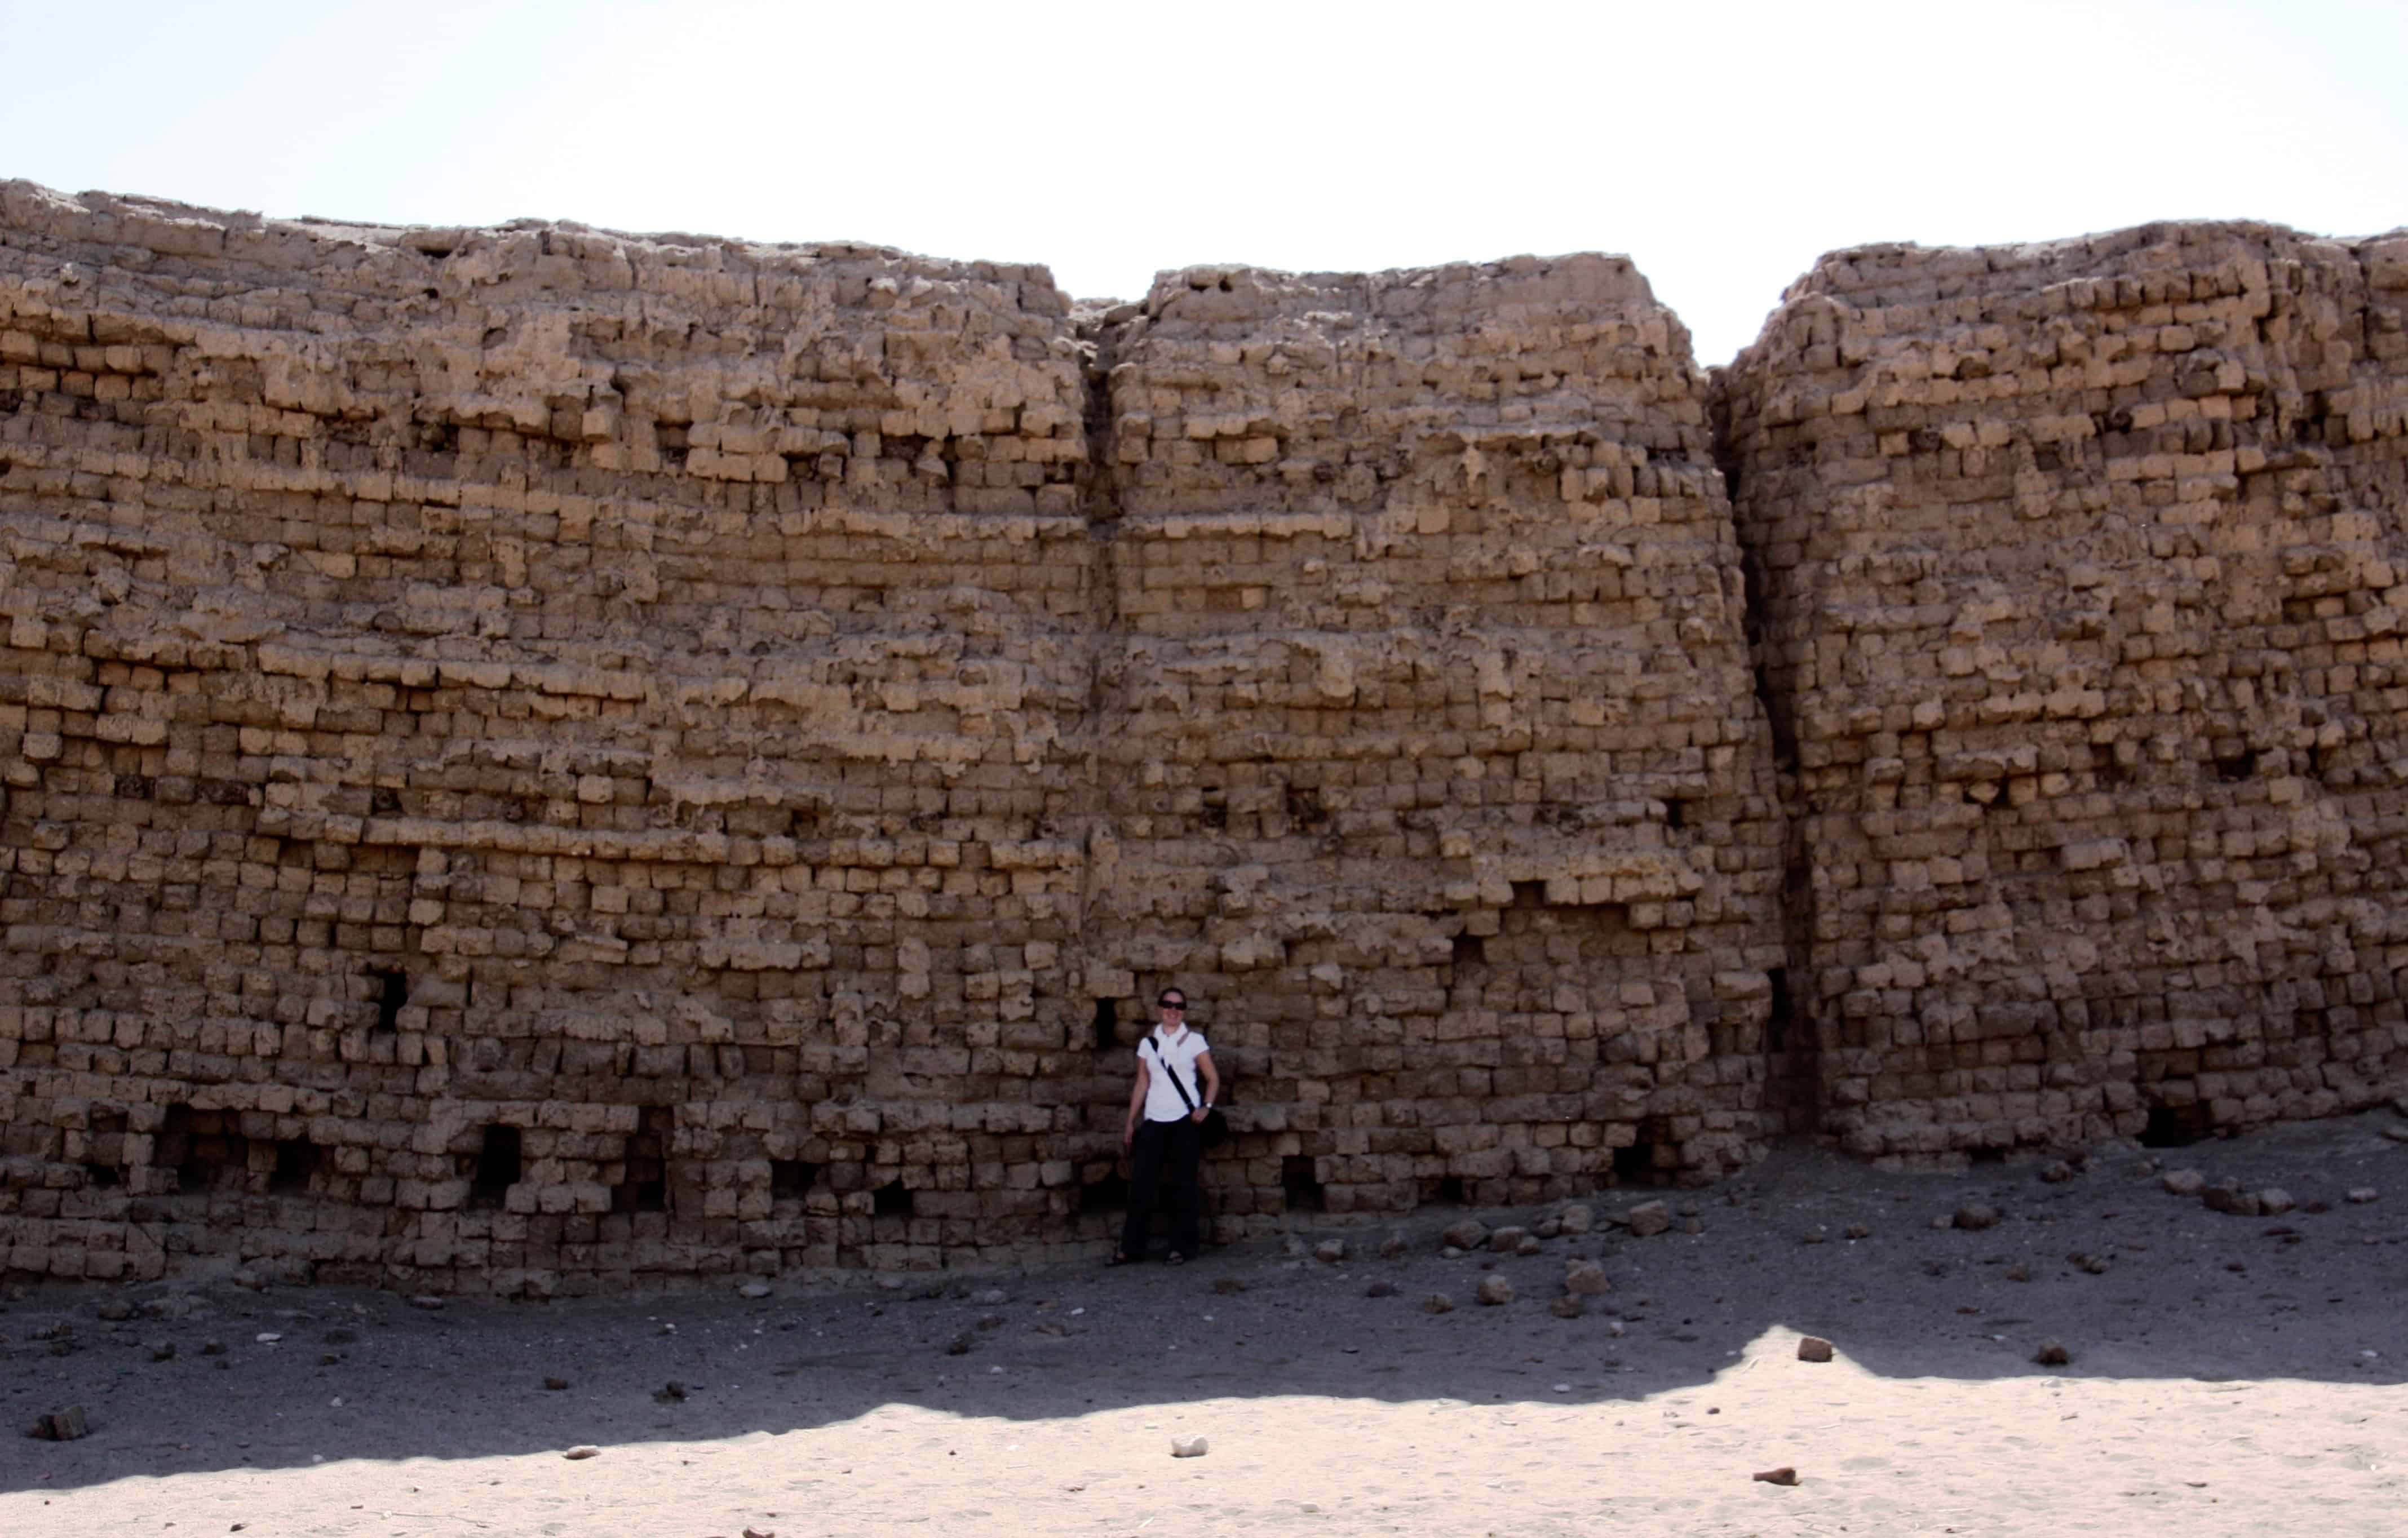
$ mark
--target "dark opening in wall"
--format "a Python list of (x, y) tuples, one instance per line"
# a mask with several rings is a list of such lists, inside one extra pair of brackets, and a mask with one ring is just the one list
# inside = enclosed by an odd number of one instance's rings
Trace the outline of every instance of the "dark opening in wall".
[(1467, 1200), (1463, 1178), (1459, 1175), (1449, 1175), (1423, 1183), (1423, 1205), (1463, 1205)]
[(1785, 1052), (1788, 1028), (1794, 1017), (1794, 1008), (1785, 967), (1776, 967), (1769, 970), (1770, 1001), (1767, 1029), (1767, 1051), (1780, 1053)]
[(1315, 1161), (1311, 1156), (1290, 1155), (1283, 1158), (1281, 1175), (1287, 1210), (1293, 1212), (1318, 1212), (1326, 1210), (1326, 1196), (1324, 1188), (1316, 1174)]
[(910, 1218), (913, 1211), (913, 1197), (898, 1177), (873, 1191), (873, 1216)]
[(1970, 1163), (1976, 1166), (2000, 1165), (2005, 1162), (2009, 1150), (2004, 1146), (1984, 1146), (1969, 1149)]
[(1106, 998), (1095, 1001), (1092, 1039), (1094, 1049), (1099, 1052), (1115, 1050), (1120, 1045), (1117, 1033), (1117, 1000)]
[(1546, 901), (1545, 882), (1538, 880), (1512, 882), (1512, 906), (1517, 908), (1532, 908), (1543, 906)]
[(2154, 1104), (2148, 1108), (2146, 1121), (2139, 1142), (2145, 1147), (2179, 1147), (2188, 1146), (2213, 1134), (2214, 1129), (2211, 1111), (2207, 1104), (2196, 1102), (2186, 1105)]
[(1655, 1174), (1654, 1157), (1655, 1147), (1652, 1143), (1641, 1142), (1613, 1149), (1612, 1164), (1616, 1185), (1644, 1184), (1652, 1180)]
[(1079, 1194), (1079, 1211), (1082, 1213), (1110, 1213), (1126, 1210), (1129, 1190), (1126, 1179), (1116, 1172), (1111, 1172), (1082, 1184)]
[(1202, 805), (1199, 811), (1200, 825), (1206, 830), (1214, 831), (1226, 830), (1228, 811), (1226, 791), (1218, 786), (1202, 787)]
[(408, 1004), (409, 989), (406, 975), (398, 969), (377, 969), (367, 974), (379, 983), (378, 1018), (374, 1030), (383, 1033), (397, 1031), (399, 1011)]
[(2251, 778), (2257, 771), (2258, 755), (2253, 750), (2244, 750), (2234, 753), (2218, 755), (2214, 761), (2214, 770), (2218, 780), (2227, 783), (2239, 783)]
[(498, 1208), (505, 1203), (509, 1189), (520, 1180), (522, 1173), (522, 1137), (520, 1128), (497, 1124), (485, 1127), (480, 1150), (476, 1156), (469, 1197), (471, 1208)]
[(268, 1185), (269, 1194), (299, 1194), (306, 1191), (319, 1162), (319, 1149), (306, 1138), (280, 1140), (275, 1146), (275, 1161)]
[(2133, 777), (2130, 766), (2118, 758), (2114, 743), (2094, 743), (2089, 746), (2090, 766), (2096, 783), (2102, 788), (2117, 788), (2129, 784)]
[(188, 1104), (169, 1105), (153, 1146), (156, 1164), (176, 1170), (178, 1190), (193, 1194), (228, 1187), (241, 1190), (248, 1183), (250, 1142), (237, 1130), (236, 1113), (217, 1111), (195, 1112)]
[(1666, 808), (1665, 824), (1669, 830), (1684, 830), (1687, 825), (1686, 803), (1677, 799), (1668, 799), (1664, 804)]
[(123, 1111), (96, 1108), (90, 1113), (84, 1137), (82, 1162), (88, 1189), (112, 1189), (122, 1184), (123, 1142), (126, 1118)]
[(628, 1136), (623, 1159), (624, 1171), (622, 1181), (612, 1190), (613, 1213), (654, 1213), (666, 1211), (666, 1155), (672, 1143), (674, 1112), (669, 1106), (641, 1106), (637, 1131)]
[(1458, 967), (1485, 963), (1484, 937), (1468, 933), (1458, 933), (1452, 941), (1452, 963)]
[(799, 1160), (771, 1160), (770, 1188), (773, 1201), (799, 1201), (816, 1185), (821, 1172), (819, 1165)]

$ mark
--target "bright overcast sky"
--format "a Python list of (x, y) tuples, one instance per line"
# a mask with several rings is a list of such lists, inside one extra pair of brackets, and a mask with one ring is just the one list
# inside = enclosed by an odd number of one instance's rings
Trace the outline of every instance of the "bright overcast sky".
[(779, 240), (856, 238), (952, 257), (1043, 261), (1073, 294), (1139, 296), (1156, 270), (1211, 261), (1347, 271), (1581, 249), (1627, 251), (1693, 329), (1701, 361), (1722, 362), (1752, 337), (1784, 286), (1826, 249), (1884, 239), (1944, 244), (2043, 239), (2170, 217), (2256, 218), (2353, 235), (2408, 223), (2408, 3), (2329, 0), (1685, 4), (643, 4), (577, 0), (159, 4), (0, 0), (8, 83), (0, 93), (0, 176), (232, 207), (382, 222), (490, 223), (525, 215)]

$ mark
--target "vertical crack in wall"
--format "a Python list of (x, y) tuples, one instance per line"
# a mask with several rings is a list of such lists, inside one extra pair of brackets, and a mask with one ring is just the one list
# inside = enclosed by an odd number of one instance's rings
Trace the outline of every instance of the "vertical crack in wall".
[(1709, 428), (1716, 467), (1721, 475), (1741, 555), (1743, 635), (1756, 705), (1764, 716), (1770, 740), (1782, 844), (1782, 883), (1775, 902), (1785, 965), (1774, 977), (1766, 1042), (1768, 1094), (1775, 1098), (1780, 1125), (1784, 1132), (1812, 1134), (1820, 1131), (1823, 1100), (1820, 1044), (1814, 1010), (1798, 1007), (1799, 997), (1813, 989), (1813, 895), (1804, 808), (1800, 801), (1795, 700), (1776, 685), (1769, 651), (1770, 571), (1741, 502), (1747, 489), (1733, 434), (1728, 369), (1710, 369)]

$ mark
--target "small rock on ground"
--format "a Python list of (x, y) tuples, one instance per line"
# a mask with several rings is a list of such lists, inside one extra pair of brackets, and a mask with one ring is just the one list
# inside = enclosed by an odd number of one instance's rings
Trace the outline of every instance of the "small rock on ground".
[(1424, 1311), (1435, 1315), (1452, 1312), (1455, 1305), (1451, 1297), (1444, 1293), (1433, 1292), (1426, 1298), (1422, 1306)]
[(1584, 1299), (1577, 1295), (1566, 1295), (1554, 1299), (1550, 1305), (1550, 1314), (1560, 1318), (1576, 1318), (1582, 1317), (1584, 1311)]
[(1579, 1295), (1601, 1295), (1611, 1290), (1611, 1285), (1602, 1267), (1593, 1260), (1575, 1260), (1568, 1261), (1564, 1280), (1564, 1288), (1567, 1294)]
[(2286, 1190), (2280, 1188), (2268, 1188), (2257, 1193), (2261, 1213), (2265, 1215), (2277, 1215), (2293, 1210), (2297, 1203), (2294, 1198)]
[(1313, 1252), (1314, 1258), (1325, 1264), (1339, 1264), (1347, 1259), (1347, 1246), (1342, 1240), (1331, 1239), (1323, 1241), (1315, 1246)]
[(2066, 1182), (2072, 1178), (2074, 1172), (2071, 1165), (2061, 1161), (2049, 1162), (2039, 1171), (2039, 1177), (2042, 1182), (2054, 1184)]
[(1449, 1226), (1440, 1236), (1445, 1246), (1465, 1250), (1478, 1248), (1486, 1242), (1488, 1235), (1487, 1228), (1477, 1219), (1466, 1218)]
[(1826, 1339), (1810, 1335), (1801, 1337), (1799, 1343), (1797, 1355), (1799, 1360), (1811, 1362), (1828, 1362), (1833, 1360), (1834, 1348), (1832, 1343)]
[(1770, 1470), (1757, 1472), (1751, 1476), (1756, 1481), (1784, 1487), (1796, 1486), (1799, 1480), (1797, 1472), (1793, 1466), (1782, 1466)]
[(2069, 1351), (2061, 1343), (2054, 1339), (2043, 1340), (2031, 1359), (2036, 1364), (2047, 1366), (2063, 1366), (2071, 1363), (2071, 1359)]
[(1173, 1437), (1171, 1444), (1171, 1455), (1175, 1458), (1192, 1458), (1204, 1456), (1209, 1450), (1208, 1439), (1201, 1435)]
[(1972, 1231), (1985, 1230), (1997, 1226), (2000, 1216), (1997, 1209), (1985, 1203), (1974, 1203), (1962, 1205), (1955, 1214), (1953, 1221), (1956, 1229)]
[(1507, 1226), (1496, 1230), (1489, 1235), (1488, 1244), (1491, 1249), (1498, 1253), (1513, 1253), (1527, 1235), (1527, 1230), (1520, 1227)]
[(1382, 1280), (1371, 1282), (1366, 1291), (1366, 1296), (1369, 1298), (1383, 1298), (1393, 1296), (1398, 1292), (1396, 1287), (1388, 1281)]
[(1391, 1231), (1379, 1246), (1378, 1254), (1382, 1259), (1394, 1260), (1401, 1257), (1408, 1251), (1409, 1244), (1403, 1230)]
[(1594, 1226), (1594, 1211), (1588, 1204), (1575, 1203), (1566, 1207), (1557, 1218), (1560, 1233), (1569, 1236), (1580, 1236), (1588, 1233)]
[(1659, 1201), (1642, 1203), (1630, 1209), (1625, 1216), (1625, 1222), (1632, 1237), (1647, 1237), (1665, 1232), (1670, 1227), (1670, 1217), (1665, 1203)]
[(2160, 1185), (2167, 1193), (2182, 1196), (2197, 1195), (2205, 1189), (2206, 1182), (2204, 1175), (2194, 1168), (2169, 1172), (2160, 1177)]
[(566, 1449), (562, 1455), (564, 1459), (570, 1460), (580, 1460), (594, 1458), (599, 1455), (601, 1449), (597, 1445), (580, 1445)]
[(75, 1405), (63, 1410), (36, 1417), (28, 1434), (34, 1438), (53, 1441), (65, 1441), (80, 1439), (89, 1433), (87, 1413), (81, 1405)]
[(2355, 1188), (2346, 1192), (2346, 1199), (2349, 1203), (2361, 1204), (2372, 1203), (2378, 1199), (2379, 1191), (2374, 1188)]
[(1493, 1306), (1511, 1303), (1514, 1296), (1513, 1289), (1506, 1277), (1493, 1274), (1483, 1278), (1475, 1295), (1481, 1303)]

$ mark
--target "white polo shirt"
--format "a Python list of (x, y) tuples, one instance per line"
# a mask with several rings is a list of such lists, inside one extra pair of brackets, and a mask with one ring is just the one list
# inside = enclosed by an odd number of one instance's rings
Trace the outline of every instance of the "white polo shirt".
[(1162, 1071), (1167, 1063), (1199, 1107), (1203, 1103), (1202, 1078), (1195, 1064), (1211, 1047), (1200, 1032), (1182, 1026), (1176, 1036), (1168, 1036), (1158, 1026), (1139, 1044), (1138, 1057), (1149, 1075), (1143, 1117), (1149, 1121), (1177, 1121), (1191, 1112)]

